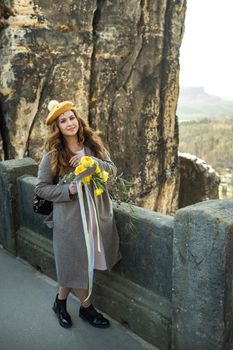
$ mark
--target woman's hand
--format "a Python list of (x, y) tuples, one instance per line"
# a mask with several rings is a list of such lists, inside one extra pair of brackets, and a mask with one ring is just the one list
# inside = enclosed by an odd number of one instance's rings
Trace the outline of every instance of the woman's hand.
[(76, 155), (72, 156), (69, 162), (70, 166), (75, 167), (76, 167), (80, 159), (81, 159), (80, 156)]
[(69, 190), (70, 194), (76, 194), (77, 192), (77, 186), (75, 181), (72, 181), (69, 186)]

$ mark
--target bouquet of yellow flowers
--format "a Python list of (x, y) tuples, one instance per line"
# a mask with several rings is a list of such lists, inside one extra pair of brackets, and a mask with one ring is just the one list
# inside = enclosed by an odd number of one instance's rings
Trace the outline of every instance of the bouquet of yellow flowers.
[[(119, 205), (121, 201), (122, 202), (130, 202), (128, 191), (129, 187), (131, 187), (133, 183), (129, 181), (122, 178), (121, 175), (116, 176), (106, 171), (102, 171), (99, 166), (98, 162), (89, 156), (83, 156), (78, 163), (74, 171), (70, 174), (66, 174), (63, 178), (63, 182), (70, 181), (74, 181), (78, 178), (81, 178), (81, 183), (88, 185), (92, 182), (94, 186), (94, 192), (95, 196), (100, 196), (107, 189), (109, 192), (111, 199), (115, 200)], [(85, 176), (78, 176), (85, 171)]]
[(98, 162), (91, 157), (89, 156), (83, 156), (78, 163), (73, 173), (67, 174), (63, 177), (63, 181), (65, 182), (68, 180), (72, 181), (76, 180), (79, 175), (85, 171), (87, 175), (87, 176), (83, 177), (81, 181), (84, 184), (88, 185), (92, 182), (94, 186), (94, 192), (95, 196), (100, 196), (106, 189), (105, 185), (109, 178), (109, 173), (106, 171), (101, 171), (100, 166), (99, 168)]

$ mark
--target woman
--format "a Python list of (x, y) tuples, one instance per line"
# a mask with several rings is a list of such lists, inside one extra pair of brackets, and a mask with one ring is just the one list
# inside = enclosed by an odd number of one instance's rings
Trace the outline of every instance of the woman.
[[(45, 123), (52, 126), (52, 134), (48, 137), (45, 147), (45, 153), (40, 164), (38, 174), (38, 183), (35, 189), (36, 195), (53, 202), (53, 211), (47, 219), (47, 224), (53, 228), (53, 244), (59, 290), (54, 303), (53, 309), (57, 316), (61, 326), (67, 328), (72, 326), (71, 318), (66, 308), (66, 300), (72, 289), (81, 302), (79, 316), (86, 320), (93, 326), (104, 328), (109, 326), (109, 321), (96, 311), (89, 298), (90, 284), (90, 264), (88, 252), (88, 242), (86, 244), (83, 220), (81, 213), (81, 203), (78, 197), (77, 182), (65, 183), (62, 179), (64, 175), (70, 173), (83, 155), (90, 156), (97, 161), (101, 170), (116, 173), (116, 168), (110, 159), (99, 137), (76, 112), (75, 105), (69, 101), (60, 102), (51, 101), (49, 105), (50, 112)], [(112, 203), (106, 190), (101, 196), (95, 197), (92, 185), (88, 185), (90, 197), (88, 205), (87, 194), (83, 193), (84, 207), (90, 239), (93, 249), (93, 268), (101, 270), (110, 270), (120, 258), (119, 245), (119, 239), (113, 216)], [(99, 227), (98, 246), (97, 250), (97, 227)], [(54, 179), (59, 176), (59, 182), (54, 185)]]

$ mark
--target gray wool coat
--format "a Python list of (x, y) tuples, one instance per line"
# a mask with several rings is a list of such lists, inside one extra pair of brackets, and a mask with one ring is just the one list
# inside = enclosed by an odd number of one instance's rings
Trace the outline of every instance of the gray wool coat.
[[(50, 155), (45, 153), (39, 166), (38, 177), (38, 182), (35, 189), (36, 194), (45, 199), (53, 202), (53, 212), (46, 218), (45, 223), (51, 228), (53, 228), (53, 246), (56, 266), (57, 280), (60, 286), (74, 288), (88, 288), (88, 264), (86, 247), (82, 222), (79, 203), (78, 199), (69, 195), (69, 183), (64, 183), (60, 180), (58, 184), (53, 184), (53, 177), (50, 164)], [(112, 203), (106, 190), (102, 195), (97, 197), (93, 195), (93, 188), (90, 188), (96, 207), (100, 231), (102, 239), (107, 267), (109, 271), (118, 262), (121, 257), (119, 250), (119, 238), (113, 214)], [(103, 161), (94, 157), (92, 152), (88, 147), (84, 146), (85, 154), (91, 156), (98, 161), (101, 169), (107, 171), (112, 170), (116, 175), (116, 167), (108, 156)], [(85, 200), (85, 207), (87, 211), (87, 204)]]

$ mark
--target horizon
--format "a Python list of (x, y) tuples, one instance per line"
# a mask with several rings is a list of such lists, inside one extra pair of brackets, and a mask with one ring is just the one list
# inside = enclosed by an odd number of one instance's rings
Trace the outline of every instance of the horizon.
[(216, 97), (222, 99), (224, 101), (233, 101), (233, 96), (228, 98), (225, 97), (225, 98), (216, 94), (212, 93), (210, 93), (207, 91), (206, 91), (205, 87), (200, 85), (201, 86), (184, 86), (180, 85), (179, 88), (182, 89), (191, 89), (189, 88), (193, 89), (196, 88), (196, 89), (200, 88), (198, 89), (203, 89), (206, 94), (212, 97)]

